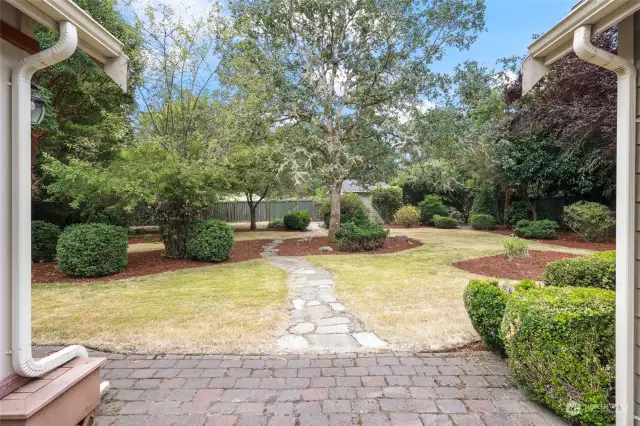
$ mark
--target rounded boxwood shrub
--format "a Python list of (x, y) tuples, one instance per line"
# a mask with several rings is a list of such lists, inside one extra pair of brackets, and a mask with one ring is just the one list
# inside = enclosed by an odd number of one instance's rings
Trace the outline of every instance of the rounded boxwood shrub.
[(425, 196), (424, 200), (417, 204), (420, 211), (422, 225), (433, 225), (433, 215), (448, 216), (448, 211), (442, 200), (442, 198), (438, 195), (431, 194)]
[(609, 404), (613, 399), (615, 372), (615, 293), (600, 289), (567, 287), (563, 288), (547, 287), (512, 294), (508, 299), (501, 329), (501, 335), (509, 361), (510, 374), (532, 399), (548, 406), (561, 416), (576, 424), (593, 425), (614, 424), (614, 412)]
[(496, 219), (492, 216), (488, 214), (473, 214), (470, 219), (470, 223), (473, 229), (480, 230), (490, 230), (495, 228), (496, 223)]
[(188, 258), (209, 262), (220, 262), (228, 259), (234, 244), (234, 235), (233, 230), (227, 223), (217, 220), (205, 220), (195, 223), (189, 230), (185, 242), (185, 251)]
[(396, 213), (394, 219), (394, 223), (399, 226), (406, 228), (417, 227), (420, 225), (420, 212), (415, 206), (407, 205), (400, 208)]
[(385, 223), (391, 223), (393, 220), (396, 213), (403, 205), (402, 192), (402, 188), (395, 186), (389, 186), (387, 187), (375, 187), (371, 192), (371, 199), (373, 207)]
[(128, 262), (128, 236), (125, 228), (110, 225), (94, 223), (95, 224), (80, 224), (67, 227), (60, 235), (57, 246), (58, 268), (66, 274), (81, 277), (92, 277), (109, 275), (121, 272), (126, 266)]
[(54, 259), (56, 254), (56, 248), (61, 229), (56, 225), (45, 221), (31, 221), (31, 257), (33, 262), (39, 262), (50, 261)]
[(580, 287), (594, 287), (606, 289), (615, 290), (616, 276), (616, 256), (615, 251), (608, 251), (577, 258), (567, 259), (563, 259), (549, 263), (546, 267), (543, 278), (545, 285), (561, 287), (569, 286)]
[(615, 220), (612, 213), (607, 206), (593, 202), (580, 201), (564, 208), (564, 214), (563, 218), (566, 225), (579, 235), (585, 240), (590, 241), (602, 241), (607, 239), (609, 231), (615, 224)]
[(475, 279), (470, 281), (464, 291), (463, 298), (465, 307), (474, 328), (481, 338), (483, 343), (489, 348), (503, 352), (503, 345), (500, 335), (500, 326), (502, 321), (507, 299), (507, 295), (503, 290), (498, 287), (498, 282), (494, 280), (483, 280)]
[(522, 220), (517, 223), (514, 232), (519, 238), (544, 239), (556, 239), (557, 237), (556, 229), (559, 227), (556, 221), (548, 220), (540, 220), (534, 221), (526, 220)]
[(339, 250), (350, 251), (371, 251), (380, 248), (385, 244), (389, 231), (384, 229), (379, 225), (372, 222), (362, 226), (359, 226), (352, 222), (341, 224), (336, 236), (338, 243)]
[(283, 221), (285, 228), (291, 230), (302, 230), (306, 229), (309, 224), (311, 220), (309, 215), (307, 211), (292, 210), (284, 216)]
[(508, 210), (505, 212), (504, 219), (504, 224), (510, 226), (514, 226), (522, 220), (531, 220), (533, 217), (532, 212), (529, 206), (526, 202), (520, 201), (514, 201), (510, 203)]
[(458, 224), (457, 220), (451, 217), (446, 216), (434, 215), (432, 220), (437, 228), (446, 229), (453, 229), (457, 228)]

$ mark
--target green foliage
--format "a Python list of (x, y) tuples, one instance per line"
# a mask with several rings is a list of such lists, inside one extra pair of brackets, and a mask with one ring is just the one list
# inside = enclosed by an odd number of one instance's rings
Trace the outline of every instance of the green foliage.
[(564, 208), (564, 221), (567, 225), (571, 229), (587, 241), (602, 241), (607, 239), (609, 230), (615, 225), (615, 220), (612, 213), (607, 206), (593, 202), (580, 201)]
[(451, 218), (452, 218), (459, 222), (462, 220), (462, 214), (460, 211), (456, 210), (451, 210), (453, 211), (450, 211), (448, 216)]
[(514, 291), (519, 292), (526, 291), (534, 289), (539, 288), (535, 281), (524, 279), (519, 283), (514, 286)]
[(291, 230), (303, 230), (307, 228), (311, 220), (309, 215), (307, 211), (292, 210), (284, 216), (283, 221), (285, 228)]
[(567, 286), (584, 287), (594, 287), (612, 290), (615, 290), (616, 276), (616, 256), (615, 251), (608, 251), (577, 258), (559, 260), (550, 263), (546, 266), (543, 279), (546, 286), (552, 286), (563, 287)]
[(491, 215), (487, 214), (476, 214), (471, 216), (470, 223), (473, 229), (480, 230), (488, 230), (495, 229), (496, 222), (495, 218)]
[(431, 194), (425, 195), (424, 200), (417, 204), (420, 211), (421, 217), (421, 221), (423, 225), (433, 225), (433, 215), (447, 216), (447, 209), (439, 195)]
[(42, 221), (31, 221), (31, 257), (33, 262), (39, 262), (50, 261), (54, 259), (56, 254), (56, 247), (60, 233), (60, 229), (58, 226), (48, 222)]
[(445, 229), (453, 229), (457, 228), (459, 222), (455, 219), (447, 216), (434, 215), (433, 218), (434, 225), (438, 228)]
[(338, 246), (340, 250), (356, 252), (361, 251), (372, 251), (382, 247), (385, 243), (389, 232), (377, 224), (371, 222), (364, 224), (358, 225), (352, 222), (342, 223), (336, 235), (338, 242)]
[(536, 221), (522, 220), (517, 223), (514, 232), (517, 236), (522, 238), (543, 239), (557, 239), (556, 229), (560, 226), (554, 221), (548, 220), (538, 220)]
[(203, 220), (192, 225), (187, 234), (186, 243), (186, 257), (192, 259), (208, 262), (221, 262), (228, 259), (234, 244), (234, 235), (233, 230), (227, 223), (217, 220)]
[(280, 228), (284, 228), (284, 223), (282, 219), (278, 219), (278, 220), (268, 222), (267, 227), (269, 229)]
[[(359, 209), (366, 213), (366, 207), (360, 197), (355, 193), (343, 193), (340, 198), (341, 199), (340, 204), (341, 222), (350, 221), (351, 216), (355, 214), (358, 209)], [(330, 200), (327, 200), (321, 207), (320, 211), (323, 216), (323, 219), (326, 226), (329, 226), (331, 212), (330, 205)]]
[(514, 226), (522, 220), (530, 220), (533, 218), (531, 210), (529, 206), (526, 202), (520, 201), (514, 201), (510, 203), (509, 208), (505, 214), (504, 219), (504, 224), (510, 226)]
[(508, 299), (500, 334), (504, 342), (509, 361), (509, 368), (511, 375), (533, 400), (545, 404), (563, 417), (577, 424), (592, 425), (614, 424), (614, 411), (608, 403), (613, 400), (615, 366), (615, 293), (606, 290), (569, 287), (562, 288), (546, 287), (512, 294)]
[(110, 275), (121, 272), (128, 265), (128, 236), (125, 228), (102, 224), (79, 224), (67, 227), (59, 237), (57, 246), (58, 268), (66, 274), (81, 277), (92, 277)]
[(417, 227), (420, 225), (420, 212), (415, 206), (407, 205), (400, 208), (396, 213), (394, 219), (394, 223), (399, 226), (406, 228)]
[(496, 205), (495, 194), (493, 188), (481, 188), (474, 194), (473, 203), (470, 212), (471, 215), (483, 214), (495, 216), (496, 212)]
[(497, 281), (481, 280), (474, 279), (470, 281), (465, 290), (463, 296), (464, 304), (472, 324), (484, 343), (487, 347), (496, 350), (503, 351), (503, 343), (500, 337), (500, 328), (507, 300), (507, 295), (503, 290), (499, 288)]
[(527, 242), (518, 238), (510, 238), (504, 241), (504, 247), (506, 255), (509, 259), (518, 258), (525, 258), (529, 257), (528, 246)]
[(388, 187), (375, 187), (371, 192), (371, 198), (373, 207), (383, 220), (387, 224), (392, 222), (396, 213), (403, 205), (402, 194), (402, 188), (395, 186), (390, 186)]

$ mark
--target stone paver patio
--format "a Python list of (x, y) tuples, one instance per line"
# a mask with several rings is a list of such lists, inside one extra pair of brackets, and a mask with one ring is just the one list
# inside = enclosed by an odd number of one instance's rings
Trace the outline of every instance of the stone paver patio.
[[(434, 354), (430, 353), (357, 353), (263, 356), (211, 355), (188, 356), (182, 355), (123, 355), (92, 352), (91, 356), (107, 356), (110, 360), (102, 370), (103, 378), (111, 382), (111, 388), (102, 399), (96, 426), (125, 425), (207, 425), (297, 425), (301, 426), (326, 425), (558, 425), (566, 424), (545, 408), (531, 402), (509, 382), (505, 362), (492, 353), (482, 352)], [(40, 356), (59, 348), (48, 347), (37, 350)]]

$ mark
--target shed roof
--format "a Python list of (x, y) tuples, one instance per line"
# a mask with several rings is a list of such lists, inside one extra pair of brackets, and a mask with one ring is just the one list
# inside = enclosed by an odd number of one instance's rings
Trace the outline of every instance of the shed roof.
[(342, 187), (342, 191), (348, 193), (366, 193), (370, 192), (375, 187), (387, 187), (388, 185), (387, 183), (381, 182), (371, 185), (361, 184), (353, 180), (344, 180)]

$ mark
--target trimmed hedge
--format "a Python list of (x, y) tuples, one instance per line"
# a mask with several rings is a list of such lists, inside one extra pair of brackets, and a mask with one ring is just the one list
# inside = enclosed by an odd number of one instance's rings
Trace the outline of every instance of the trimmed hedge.
[(418, 227), (420, 226), (420, 211), (414, 206), (408, 205), (400, 208), (395, 214), (394, 223), (400, 226), (405, 228)]
[(94, 223), (96, 224), (78, 224), (67, 227), (59, 237), (57, 245), (58, 268), (63, 272), (69, 275), (81, 277), (93, 277), (109, 275), (121, 272), (126, 266), (128, 262), (128, 236), (125, 228), (110, 225)]
[(338, 242), (338, 246), (340, 250), (349, 251), (371, 251), (380, 248), (385, 244), (389, 231), (384, 229), (377, 224), (370, 222), (360, 227), (354, 223), (350, 222), (341, 225), (336, 235)]
[(285, 228), (291, 230), (303, 230), (307, 228), (311, 220), (309, 215), (307, 211), (292, 210), (284, 216), (283, 221)]
[(395, 186), (389, 186), (387, 187), (374, 187), (371, 193), (372, 206), (380, 216), (384, 222), (388, 224), (392, 222), (396, 213), (403, 205), (403, 199), (402, 188)]
[(564, 208), (564, 214), (563, 218), (568, 227), (570, 228), (585, 240), (590, 241), (602, 241), (607, 239), (609, 231), (615, 224), (614, 216), (607, 206), (593, 202), (580, 201)]
[(473, 229), (480, 230), (490, 230), (495, 228), (496, 223), (496, 219), (492, 216), (488, 214), (473, 214), (470, 219), (470, 223)]
[(616, 256), (615, 251), (608, 251), (577, 258), (559, 260), (550, 263), (546, 266), (543, 278), (545, 285), (549, 286), (564, 287), (568, 286), (581, 287), (592, 287), (615, 290), (616, 278)]
[(435, 225), (437, 228), (446, 229), (453, 229), (457, 228), (459, 222), (455, 219), (450, 217), (437, 215), (433, 215), (433, 221)]
[(548, 287), (513, 293), (508, 299), (500, 333), (509, 359), (510, 374), (532, 399), (548, 406), (561, 416), (577, 424), (592, 425), (614, 424), (614, 411), (609, 404), (613, 397), (615, 374), (615, 294), (610, 291), (598, 289), (569, 287), (561, 288)]
[(474, 328), (480, 336), (484, 344), (488, 347), (502, 352), (504, 348), (500, 335), (500, 326), (502, 322), (503, 315), (507, 301), (507, 295), (503, 290), (498, 287), (498, 282), (494, 280), (484, 280), (474, 279), (469, 282), (464, 291), (463, 299), (465, 307)]
[(442, 198), (438, 195), (426, 195), (423, 201), (417, 204), (420, 211), (422, 225), (433, 225), (433, 215), (447, 216), (448, 211), (442, 200)]
[(550, 220), (538, 220), (536, 221), (522, 220), (517, 223), (514, 232), (519, 238), (546, 239), (557, 239), (556, 229), (560, 226), (554, 221)]
[(33, 262), (40, 262), (51, 261), (55, 258), (56, 252), (56, 247), (60, 233), (60, 229), (57, 225), (44, 221), (31, 221), (31, 257)]
[(186, 257), (193, 259), (208, 262), (220, 262), (228, 259), (234, 244), (234, 235), (233, 230), (227, 223), (217, 220), (204, 220), (194, 224), (188, 231), (185, 243)]

